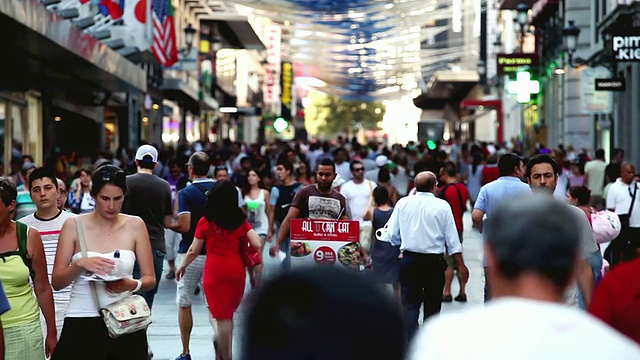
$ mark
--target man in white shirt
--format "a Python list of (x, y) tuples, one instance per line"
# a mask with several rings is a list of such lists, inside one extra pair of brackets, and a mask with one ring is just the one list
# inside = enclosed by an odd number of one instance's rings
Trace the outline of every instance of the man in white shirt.
[(595, 151), (595, 159), (586, 163), (584, 171), (584, 183), (591, 191), (591, 205), (598, 210), (603, 210), (605, 205), (603, 196), (604, 188), (606, 164), (605, 159), (605, 152), (602, 148)]
[(377, 186), (376, 182), (364, 178), (364, 164), (359, 160), (353, 160), (350, 164), (350, 168), (352, 176), (351, 180), (344, 183), (340, 188), (340, 193), (346, 198), (349, 212), (352, 220), (356, 220), (360, 222), (360, 243), (368, 253), (370, 250), (372, 229), (372, 225), (371, 221), (364, 221), (363, 217), (372, 201), (372, 192)]
[(492, 360), (497, 359), (558, 359), (573, 360), (596, 359), (640, 359), (640, 347), (586, 313), (561, 304), (565, 290), (571, 282), (580, 245), (579, 225), (570, 207), (548, 195), (532, 194), (502, 203), (487, 221), (485, 250), (488, 260), (491, 292), (494, 299), (483, 307), (477, 307), (461, 312), (444, 315), (429, 321), (420, 331), (413, 344), (409, 360), (425, 359), (435, 360), (456, 359)]
[(450, 206), (445, 200), (435, 197), (437, 178), (433, 172), (421, 172), (415, 176), (416, 195), (405, 197), (398, 201), (388, 222), (388, 231), (390, 242), (394, 245), (400, 245), (402, 256), (399, 275), (401, 286), (402, 302), (407, 338), (411, 339), (417, 330), (420, 307), (423, 305), (424, 320), (440, 312), (445, 279), (444, 274), (447, 265), (444, 259), (445, 246), (449, 253), (459, 264), (458, 274), (461, 279), (468, 281), (469, 273), (462, 256), (462, 249), (453, 215)]
[(611, 186), (607, 195), (606, 204), (606, 208), (616, 213), (620, 218), (622, 226), (622, 230), (619, 236), (611, 242), (605, 253), (612, 267), (618, 264), (622, 261), (636, 256), (636, 252), (640, 245), (640, 195), (638, 191), (640, 188), (635, 180), (635, 166), (630, 163), (623, 163), (621, 166), (620, 177)]

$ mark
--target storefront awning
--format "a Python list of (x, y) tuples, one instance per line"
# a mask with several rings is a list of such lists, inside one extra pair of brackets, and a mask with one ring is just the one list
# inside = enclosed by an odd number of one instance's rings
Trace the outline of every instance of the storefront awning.
[(531, 8), (536, 1), (539, 1), (537, 0), (501, 0), (499, 9), (502, 10), (515, 10), (520, 3), (525, 3)]
[(265, 46), (250, 23), (247, 16), (243, 16), (239, 15), (235, 16), (223, 15), (217, 15), (213, 15), (200, 17), (201, 21), (216, 23), (219, 31), (223, 40), (223, 47), (228, 48), (245, 49), (266, 50)]
[(427, 90), (422, 94), (414, 99), (415, 106), (424, 109), (443, 109), (447, 104), (458, 103), (467, 96), (472, 89), (479, 83), (480, 78), (476, 71), (439, 71), (434, 73), (427, 86)]
[(75, 26), (72, 21), (64, 19), (48, 9), (37, 0), (10, 1), (4, 0), (0, 2), (0, 33), (4, 34), (2, 43), (3, 53), (11, 55), (0, 57), (0, 86), (5, 89), (46, 88), (93, 88), (97, 90), (120, 91), (146, 91), (146, 75), (143, 69), (137, 66), (104, 44)]
[(606, 32), (615, 26), (619, 27), (632, 26), (634, 19), (640, 11), (640, 2), (636, 1), (628, 5), (624, 4), (618, 4), (613, 11), (611, 11), (601, 20), (596, 24), (596, 28), (599, 33), (603, 33)]
[(211, 111), (219, 109), (219, 105), (218, 101), (211, 96), (205, 92), (203, 92), (202, 100), (203, 108), (204, 110), (208, 110)]
[(532, 10), (532, 14), (531, 18), (533, 26), (541, 26), (551, 17), (558, 12), (560, 0), (539, 0), (533, 5)]
[(199, 113), (200, 109), (198, 93), (198, 89), (190, 86), (181, 79), (173, 78), (166, 76), (165, 75), (161, 88), (166, 99), (178, 102), (186, 109), (195, 114)]

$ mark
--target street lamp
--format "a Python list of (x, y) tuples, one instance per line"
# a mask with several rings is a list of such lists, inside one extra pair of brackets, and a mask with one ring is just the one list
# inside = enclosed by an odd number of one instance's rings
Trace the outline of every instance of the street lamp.
[[(528, 23), (528, 13), (530, 9), (530, 8), (528, 4), (523, 2), (516, 6), (517, 15), (517, 21), (521, 27), (521, 29), (524, 29)], [(524, 30), (522, 31), (524, 34)]]
[(569, 20), (567, 25), (562, 31), (563, 38), (565, 47), (569, 57), (568, 62), (570, 66), (576, 68), (577, 66), (573, 64), (573, 54), (577, 51), (578, 41), (579, 35), (581, 31), (575, 24), (574, 20)]
[(218, 52), (222, 47), (222, 39), (217, 33), (215, 31), (211, 38), (211, 42), (212, 48), (214, 52)]
[(193, 28), (191, 24), (187, 24), (189, 25), (184, 29), (186, 46), (187, 47), (187, 51), (191, 49), (196, 31), (197, 30)]
[(516, 6), (517, 15), (515, 21), (519, 24), (520, 32), (520, 52), (523, 52), (523, 49), (525, 36), (528, 31), (527, 26), (528, 28), (529, 17), (528, 13), (531, 7), (526, 3), (523, 2)]

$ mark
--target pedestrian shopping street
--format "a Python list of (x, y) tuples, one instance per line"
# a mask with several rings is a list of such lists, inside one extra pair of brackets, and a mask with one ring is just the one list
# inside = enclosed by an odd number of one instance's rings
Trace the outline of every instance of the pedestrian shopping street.
[[(177, 308), (175, 304), (176, 292), (176, 280), (168, 280), (163, 278), (154, 302), (153, 315), (153, 322), (148, 331), (149, 343), (154, 354), (154, 360), (173, 360), (181, 351), (180, 333), (178, 325)], [(467, 212), (464, 217), (464, 256), (465, 262), (470, 272), (470, 278), (467, 288), (468, 303), (455, 302), (449, 303), (443, 303), (442, 313), (460, 311), (471, 306), (483, 306), (483, 285), (482, 246), (481, 235), (472, 228), (470, 212)], [(212, 339), (214, 333), (209, 320), (209, 313), (204, 302), (203, 296), (199, 295), (193, 308), (194, 327), (191, 339), (191, 354), (193, 360), (208, 360), (213, 358), (214, 354)], [(240, 356), (242, 333), (242, 317), (244, 313), (243, 305), (236, 314), (237, 321), (234, 331), (234, 358)], [(277, 260), (268, 255), (269, 244), (266, 245), (264, 254), (265, 268), (264, 274), (267, 278), (277, 272), (279, 268)], [(454, 297), (458, 294), (458, 284), (454, 278), (452, 290)], [(247, 279), (247, 292), (251, 290)]]

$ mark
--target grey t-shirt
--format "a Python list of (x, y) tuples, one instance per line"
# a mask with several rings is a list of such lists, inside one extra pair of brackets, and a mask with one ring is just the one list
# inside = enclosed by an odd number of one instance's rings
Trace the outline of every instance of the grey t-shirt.
[(584, 211), (577, 207), (568, 205), (574, 214), (579, 225), (580, 244), (580, 248), (579, 253), (581, 258), (585, 259), (598, 250), (599, 250), (593, 234), (592, 228), (589, 220), (586, 215)]
[[(583, 210), (575, 206), (567, 205), (569, 207), (576, 218), (579, 227), (580, 243), (579, 254), (581, 259), (587, 259), (590, 255), (599, 250), (595, 240), (590, 222)], [(572, 284), (568, 288), (565, 294), (564, 301), (566, 305), (578, 306), (578, 288), (577, 281), (574, 280)]]

